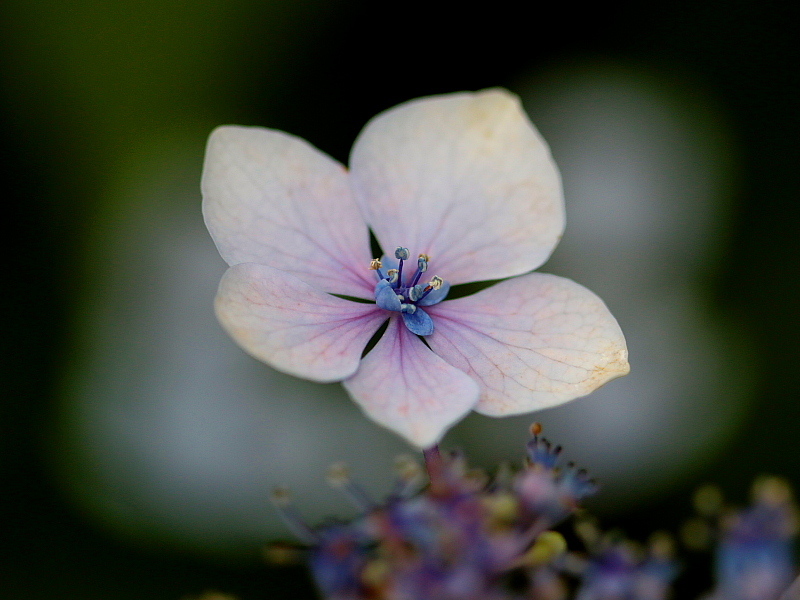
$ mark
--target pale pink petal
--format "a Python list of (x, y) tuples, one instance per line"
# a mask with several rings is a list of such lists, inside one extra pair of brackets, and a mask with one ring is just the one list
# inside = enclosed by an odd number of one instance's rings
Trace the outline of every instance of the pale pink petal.
[(460, 93), (413, 100), (380, 114), (367, 124), (354, 145), (350, 165), (356, 199), (384, 251), (391, 252), (396, 246), (405, 246), (415, 255), (426, 252), (431, 258), (429, 274), (436, 274), (453, 284), (513, 276), (536, 269), (549, 257), (564, 229), (564, 212), (560, 176), (546, 144), (525, 115), (517, 97), (499, 88), (475, 93)]
[(339, 381), (356, 372), (364, 347), (386, 317), (385, 313), (373, 304), (359, 303), (338, 298), (314, 288), (290, 274), (264, 265), (241, 263), (228, 269), (222, 278), (215, 302), (217, 316), (228, 334), (251, 355), (279, 370), (300, 377), (321, 382)]
[(447, 429), (465, 415), (476, 403), (479, 392), (478, 385), (469, 377), (434, 354), (414, 335), (408, 331), (399, 318), (393, 317), (384, 335), (362, 361), (359, 371), (344, 383), (345, 388), (368, 416), (380, 424), (396, 432), (418, 447), (427, 448), (438, 442)]
[(291, 272), (304, 281), (327, 292), (371, 299), (374, 277), (368, 268), (370, 258), (368, 230), (352, 196), (347, 173), (344, 167), (303, 140), (279, 131), (253, 127), (225, 126), (216, 129), (209, 138), (202, 177), (203, 211), (207, 226), (224, 260), (231, 265), (247, 262), (263, 264)]
[(497, 416), (521, 413), (556, 405), (587, 394), (612, 379), (628, 373), (627, 350), (624, 337), (616, 321), (602, 301), (587, 289), (567, 279), (551, 275), (535, 273), (505, 281), (471, 296), (444, 302), (426, 309), (435, 321), (435, 332), (425, 339), (437, 354), (478, 381), (481, 386), (481, 398), (475, 410), (485, 414)]

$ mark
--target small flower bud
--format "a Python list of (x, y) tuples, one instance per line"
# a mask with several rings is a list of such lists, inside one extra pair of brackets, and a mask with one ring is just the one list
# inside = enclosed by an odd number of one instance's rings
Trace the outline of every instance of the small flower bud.
[(348, 484), (350, 480), (349, 470), (346, 464), (341, 462), (338, 462), (331, 465), (330, 466), (327, 473), (327, 480), (330, 485), (335, 488), (340, 488)]
[(277, 486), (272, 490), (271, 495), (271, 499), (274, 504), (279, 507), (284, 507), (288, 506), (291, 502), (291, 493), (288, 487), (284, 486)]
[(421, 465), (412, 457), (406, 454), (396, 456), (395, 463), (395, 469), (400, 479), (404, 481), (411, 481), (421, 477), (423, 472)]
[(682, 525), (680, 531), (680, 535), (683, 545), (692, 550), (707, 550), (710, 546), (714, 537), (714, 533), (710, 525), (704, 519), (697, 517), (686, 521)]
[(573, 527), (576, 535), (580, 538), (584, 545), (590, 548), (596, 546), (599, 542), (601, 536), (601, 532), (597, 522), (593, 517), (586, 516), (575, 522)]
[(553, 531), (546, 531), (539, 535), (533, 545), (522, 558), (521, 562), (529, 566), (540, 566), (548, 563), (566, 551), (567, 547), (566, 541), (560, 533)]
[(402, 247), (397, 247), (395, 251), (395, 258), (399, 260), (407, 260), (410, 255), (409, 249)]
[(386, 560), (380, 559), (376, 559), (367, 563), (364, 567), (361, 573), (361, 580), (370, 587), (380, 587), (391, 575), (391, 567)]
[(283, 542), (271, 542), (262, 551), (262, 556), (268, 564), (278, 566), (299, 565), (303, 563), (304, 556), (301, 547)]
[(492, 520), (492, 524), (496, 527), (506, 526), (513, 522), (519, 515), (520, 506), (515, 496), (508, 492), (502, 492), (484, 497), (484, 504)]
[(766, 506), (777, 507), (790, 504), (792, 499), (792, 493), (789, 484), (781, 478), (772, 476), (762, 476), (755, 480), (751, 493), (754, 502)]
[(705, 517), (712, 517), (718, 515), (722, 510), (724, 501), (722, 493), (718, 486), (711, 484), (706, 484), (696, 490), (693, 499), (694, 507), (698, 514)]
[(648, 547), (650, 555), (658, 559), (666, 561), (672, 559), (675, 554), (675, 542), (673, 538), (668, 532), (662, 531), (657, 531), (651, 535), (648, 541)]

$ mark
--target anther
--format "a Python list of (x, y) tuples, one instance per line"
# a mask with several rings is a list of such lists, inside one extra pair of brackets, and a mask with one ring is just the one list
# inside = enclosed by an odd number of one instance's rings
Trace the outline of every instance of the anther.
[(419, 280), (424, 272), (427, 271), (429, 258), (427, 254), (420, 254), (417, 263), (418, 267), (417, 271), (414, 276), (410, 286), (414, 286), (418, 284)]
[(359, 485), (352, 481), (350, 477), (349, 470), (346, 464), (339, 462), (331, 465), (328, 470), (327, 475), (327, 482), (333, 487), (342, 491), (349, 500), (358, 508), (367, 513), (376, 506), (372, 500)]
[[(433, 276), (427, 285), (423, 287), (419, 285), (414, 287), (421, 288), (421, 293), (416, 293), (416, 297), (411, 299), (417, 302), (422, 300), (432, 291), (441, 289), (444, 284), (444, 280), (438, 276)], [(416, 282), (421, 274), (419, 271), (415, 280)]]
[(291, 494), (288, 488), (284, 486), (278, 486), (273, 489), (271, 493), (271, 500), (278, 510), (280, 515), (286, 524), (294, 533), (299, 538), (306, 544), (313, 544), (318, 542), (318, 536), (304, 521), (292, 504), (291, 499)]
[(395, 258), (399, 260), (408, 260), (410, 253), (408, 249), (403, 247), (397, 247), (395, 251)]
[(413, 314), (415, 313), (417, 308), (416, 305), (412, 304), (401, 303), (401, 308), (400, 312), (409, 314)]
[(382, 268), (382, 263), (380, 259), (379, 258), (375, 258), (370, 261), (370, 264), (369, 269), (372, 270), (378, 270)]
[(410, 301), (416, 301), (421, 299), (426, 290), (425, 286), (421, 285), (416, 285), (409, 289), (408, 294)]
[(399, 271), (396, 269), (390, 269), (388, 270), (387, 271), (387, 278), (390, 283), (394, 283), (397, 282), (399, 275)]

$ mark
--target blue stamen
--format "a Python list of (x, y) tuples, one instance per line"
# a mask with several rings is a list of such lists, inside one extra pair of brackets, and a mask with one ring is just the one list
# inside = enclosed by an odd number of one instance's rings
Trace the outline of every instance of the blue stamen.
[(423, 297), (426, 290), (433, 289), (431, 288), (427, 288), (421, 285), (415, 285), (409, 289), (408, 295), (410, 300), (415, 302), (419, 300)]
[[(404, 282), (402, 274), (404, 261), (410, 256), (409, 249), (402, 247), (397, 247), (394, 253), (394, 258), (387, 256), (372, 261), (371, 268), (377, 271), (379, 280), (375, 287), (375, 300), (377, 305), (383, 309), (402, 313), (407, 329), (418, 335), (431, 335), (433, 331), (433, 322), (427, 313), (417, 310), (421, 306), (431, 306), (445, 299), (450, 287), (442, 278), (435, 276), (426, 284), (418, 284), (423, 273), (428, 270), (429, 256), (420, 253), (417, 263), (417, 271), (410, 282)], [(397, 268), (389, 268), (384, 276), (382, 269), (384, 266)]]
[(428, 265), (428, 261), (429, 257), (427, 255), (421, 254), (418, 259), (418, 268), (416, 273), (413, 279), (410, 288), (417, 285), (422, 274), (427, 271)]
[(398, 277), (397, 281), (402, 285), (402, 275), (404, 259), (405, 260), (409, 259), (410, 254), (408, 249), (403, 247), (397, 247), (395, 251), (395, 258), (399, 260), (398, 271)]
[(367, 513), (374, 509), (376, 504), (361, 486), (356, 483), (350, 478), (348, 468), (342, 463), (335, 463), (329, 468), (327, 478), (330, 485), (342, 491), (347, 498), (359, 509), (363, 512)]
[(416, 298), (414, 298), (415, 301), (419, 301), (425, 298), (434, 288), (429, 285), (424, 287), (419, 284), (412, 289), (416, 291)]
[(429, 306), (437, 304), (446, 298), (450, 289), (450, 284), (445, 281), (439, 289), (434, 288), (422, 295), (415, 303), (419, 306)]

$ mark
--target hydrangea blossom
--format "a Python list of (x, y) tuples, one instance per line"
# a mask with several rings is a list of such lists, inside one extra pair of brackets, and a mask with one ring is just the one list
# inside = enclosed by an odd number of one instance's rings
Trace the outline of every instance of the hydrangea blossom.
[[(515, 473), (505, 464), (491, 477), (480, 469), (469, 469), (461, 452), (441, 453), (436, 446), (424, 452), (428, 481), (419, 465), (408, 457), (398, 457), (396, 486), (386, 502), (376, 503), (340, 464), (330, 467), (329, 483), (340, 490), (358, 507), (360, 515), (351, 521), (330, 520), (316, 527), (308, 526), (294, 506), (286, 488), (275, 489), (272, 500), (303, 545), (273, 544), (267, 554), (278, 564), (305, 558), (325, 600), (533, 600), (668, 600), (675, 597), (673, 583), (686, 572), (684, 559), (675, 556), (676, 546), (669, 532), (656, 531), (645, 545), (629, 540), (618, 530), (603, 532), (594, 518), (581, 509), (581, 501), (596, 492), (597, 486), (585, 471), (571, 464), (560, 466), (561, 449), (541, 437), (541, 425), (533, 423), (524, 467)], [(797, 509), (786, 481), (768, 476), (756, 481), (751, 507), (737, 510), (724, 507), (719, 492), (698, 494), (703, 500), (695, 503), (703, 516), (720, 518), (719, 532), (684, 527), (683, 537), (689, 548), (700, 549), (699, 541), (714, 543), (716, 589), (699, 597), (686, 593), (686, 580), (682, 597), (703, 600), (800, 600), (800, 578), (789, 584), (797, 572), (792, 547), (798, 532)], [(570, 545), (560, 532), (572, 532)], [(570, 529), (563, 523), (577, 514)], [(583, 549), (569, 547), (579, 539)]]
[[(717, 589), (707, 600), (775, 600), (786, 589), (796, 574), (793, 557), (793, 543), (798, 531), (797, 509), (793, 502), (792, 491), (786, 482), (777, 477), (762, 477), (753, 485), (753, 504), (745, 510), (722, 513), (720, 538), (716, 552)], [(787, 597), (796, 600), (800, 597), (796, 595)]]
[[(209, 139), (202, 181), (204, 216), (222, 257), (231, 265), (220, 283), (215, 309), (224, 328), (248, 353), (279, 370), (318, 382), (340, 381), (367, 415), (421, 447), (433, 446), (451, 425), (471, 410), (495, 416), (523, 413), (580, 397), (629, 370), (624, 337), (602, 300), (569, 279), (531, 272), (546, 261), (563, 232), (564, 212), (560, 177), (546, 145), (524, 113), (517, 98), (503, 89), (420, 98), (386, 111), (369, 122), (356, 140), (348, 169), (297, 137), (264, 128), (225, 126), (214, 131)], [(445, 301), (451, 285), (506, 279), (475, 294)], [(387, 255), (378, 259), (370, 255), (370, 229)], [(372, 350), (361, 358), (367, 344), (388, 318), (388, 327)]]
[(666, 600), (672, 597), (671, 584), (678, 574), (679, 570), (673, 555), (672, 543), (668, 536), (655, 536), (645, 551), (640, 547), (624, 539), (614, 539), (615, 535), (607, 534), (601, 537), (580, 575), (581, 583), (574, 600)]
[[(554, 448), (539, 436), (540, 428), (536, 424), (528, 445), (526, 467), (514, 475), (508, 467), (491, 480), (484, 472), (468, 469), (463, 454), (442, 454), (436, 447), (424, 452), (429, 481), (426, 486), (421, 468), (409, 457), (398, 461), (398, 479), (393, 493), (385, 503), (374, 503), (340, 464), (332, 466), (328, 482), (342, 490), (363, 513), (352, 522), (333, 522), (314, 528), (307, 525), (295, 510), (285, 489), (276, 490), (273, 498), (287, 523), (308, 546), (308, 562), (316, 582), (325, 600), (387, 600), (410, 599), (447, 600), (515, 600), (525, 598), (566, 600), (566, 587), (554, 561), (566, 551), (566, 540), (552, 528), (574, 513), (583, 498), (595, 492), (596, 486), (586, 473), (571, 465), (559, 469), (560, 447)], [(659, 597), (637, 596), (630, 600), (665, 600)]]

